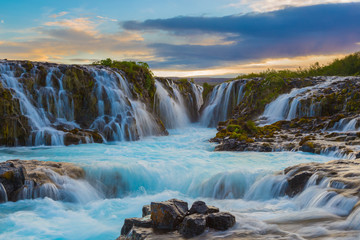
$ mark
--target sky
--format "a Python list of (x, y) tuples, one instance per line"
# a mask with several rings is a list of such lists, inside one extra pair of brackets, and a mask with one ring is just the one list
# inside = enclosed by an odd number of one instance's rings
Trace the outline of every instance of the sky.
[(308, 66), (316, 62), (326, 64), (335, 59), (360, 50), (360, 1), (342, 0), (161, 0), (96, 0), (63, 0), (59, 1), (49, 0), (0, 0), (0, 59), (8, 59), (42, 61), (71, 64), (87, 64), (104, 58), (148, 62), (156, 76), (175, 76), (179, 77), (202, 76), (218, 76), (233, 77), (241, 74), (261, 71), (268, 68), (281, 69), (294, 69)]

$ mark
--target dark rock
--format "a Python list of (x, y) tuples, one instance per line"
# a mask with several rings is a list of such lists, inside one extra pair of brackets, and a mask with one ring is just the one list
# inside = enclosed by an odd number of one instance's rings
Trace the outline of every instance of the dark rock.
[(154, 227), (158, 229), (171, 230), (175, 230), (184, 218), (188, 210), (188, 203), (180, 200), (173, 199), (163, 202), (151, 202), (151, 218), (153, 222)]
[(216, 230), (220, 230), (223, 231), (233, 227), (236, 221), (235, 216), (229, 213), (225, 212), (219, 212), (217, 213), (213, 213), (208, 215), (206, 219), (207, 226)]
[(205, 202), (201, 201), (195, 201), (189, 211), (190, 214), (198, 213), (200, 214), (204, 214), (208, 213), (208, 208)]
[(151, 215), (151, 210), (150, 205), (144, 205), (142, 209), (142, 217), (147, 217), (145, 216)]
[(207, 206), (208, 208), (208, 212), (207, 213), (209, 214), (214, 213), (218, 213), (219, 212), (219, 208), (218, 208), (214, 206)]
[(288, 183), (288, 187), (286, 191), (286, 194), (290, 196), (293, 196), (303, 191), (304, 188), (306, 184), (309, 179), (313, 174), (313, 173), (308, 171), (304, 171), (293, 176), (288, 179), (287, 178)]
[(193, 214), (184, 218), (183, 222), (181, 223), (179, 231), (181, 235), (185, 237), (185, 238), (189, 238), (197, 236), (201, 234), (205, 231), (206, 227), (206, 219), (204, 215), (198, 214)]
[(135, 227), (151, 228), (152, 226), (152, 220), (149, 218), (127, 218), (126, 220), (125, 218), (124, 224), (121, 230), (121, 235), (127, 235), (135, 225)]

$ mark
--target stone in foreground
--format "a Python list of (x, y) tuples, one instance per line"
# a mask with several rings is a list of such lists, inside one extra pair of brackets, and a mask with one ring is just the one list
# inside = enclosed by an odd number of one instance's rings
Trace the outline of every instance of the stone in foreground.
[(206, 227), (206, 218), (204, 215), (198, 214), (193, 214), (184, 218), (183, 222), (181, 223), (179, 231), (182, 236), (186, 238), (189, 238), (197, 236), (201, 234), (205, 231)]
[(176, 230), (179, 225), (183, 220), (188, 211), (188, 203), (180, 200), (173, 199), (163, 202), (151, 202), (151, 218), (153, 222), (153, 226), (158, 229), (167, 230)]
[(213, 213), (208, 215), (206, 220), (207, 222), (207, 226), (216, 230), (224, 231), (234, 226), (235, 222), (236, 222), (235, 218), (236, 217), (231, 214), (226, 212), (221, 212), (217, 213)]
[(207, 206), (205, 202), (201, 201), (195, 201), (189, 211), (189, 214), (195, 214), (193, 213), (203, 214), (207, 214), (219, 212), (219, 208), (212, 206)]

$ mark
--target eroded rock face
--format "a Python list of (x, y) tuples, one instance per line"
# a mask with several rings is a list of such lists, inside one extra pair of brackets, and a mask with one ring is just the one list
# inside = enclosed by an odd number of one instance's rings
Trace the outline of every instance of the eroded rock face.
[(177, 199), (172, 199), (165, 202), (151, 202), (151, 218), (153, 222), (154, 227), (159, 229), (170, 230), (175, 230), (184, 218), (188, 210), (188, 203)]
[[(17, 201), (22, 193), (24, 189), (31, 187), (33, 192), (27, 191), (27, 195), (26, 198), (32, 198), (41, 197), (35, 194), (36, 190), (45, 184), (52, 184), (56, 187), (56, 184), (52, 178), (51, 172), (64, 176), (65, 175), (74, 179), (81, 179), (85, 177), (85, 173), (83, 169), (70, 163), (54, 162), (46, 162), (34, 160), (11, 160), (0, 163), (0, 183), (5, 191), (8, 201)], [(3, 192), (0, 188), (0, 192)]]

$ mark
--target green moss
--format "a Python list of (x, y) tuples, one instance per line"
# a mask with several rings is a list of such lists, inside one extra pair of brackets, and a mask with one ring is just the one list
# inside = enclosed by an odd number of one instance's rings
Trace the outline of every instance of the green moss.
[(205, 82), (203, 85), (203, 91), (202, 96), (203, 94), (203, 98), (205, 101), (209, 93), (213, 90), (214, 86), (209, 84)]

